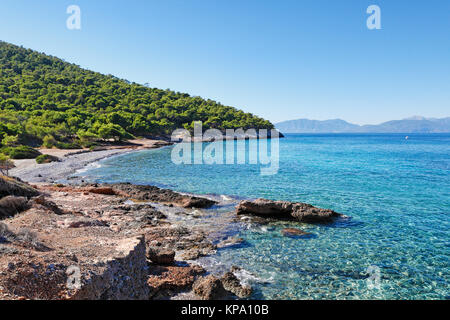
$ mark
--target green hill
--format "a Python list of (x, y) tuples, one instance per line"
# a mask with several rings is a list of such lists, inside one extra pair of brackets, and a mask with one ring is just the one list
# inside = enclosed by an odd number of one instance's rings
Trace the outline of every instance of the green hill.
[(216, 128), (222, 130), (228, 128), (273, 128), (272, 124), (266, 120), (214, 101), (192, 96), (188, 94), (148, 87), (106, 75), (83, 69), (76, 65), (68, 63), (60, 59), (0, 41), (0, 139), (4, 151), (6, 146), (24, 145), (66, 148), (77, 147), (81, 145), (88, 146), (98, 141), (111, 139), (120, 140), (138, 136), (166, 135), (178, 128), (192, 129), (193, 121), (203, 121), (203, 129)]

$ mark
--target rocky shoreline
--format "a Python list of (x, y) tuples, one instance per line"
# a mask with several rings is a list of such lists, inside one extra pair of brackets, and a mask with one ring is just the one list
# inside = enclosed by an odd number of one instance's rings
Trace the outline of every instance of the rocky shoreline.
[[(231, 237), (218, 242), (212, 241), (210, 226), (198, 224), (199, 211), (219, 205), (217, 200), (206, 197), (184, 194), (151, 186), (140, 186), (127, 183), (111, 184), (54, 184), (62, 176), (70, 174), (88, 163), (104, 157), (131, 151), (127, 149), (119, 149), (69, 155), (61, 162), (39, 165), (39, 172), (33, 167), (19, 169), (12, 173), (35, 185), (10, 177), (0, 177), (0, 299), (236, 299), (251, 298), (252, 288), (239, 279), (239, 266), (233, 266), (231, 270), (220, 275), (212, 275), (195, 261), (199, 258), (213, 254), (220, 248), (239, 244), (242, 239)], [(285, 219), (311, 223), (327, 223), (341, 215), (333, 211), (316, 208), (306, 204), (257, 199), (241, 201), (228, 218), (239, 220), (238, 216), (244, 214), (253, 219)], [(282, 230), (285, 236), (302, 236), (306, 234), (301, 229)]]
[[(31, 186), (11, 178), (2, 177), (0, 181), (3, 196), (0, 202), (0, 215), (3, 219), (0, 224), (0, 299), (169, 299), (181, 294), (192, 299), (234, 299), (246, 297), (251, 293), (251, 288), (243, 286), (234, 275), (228, 274), (224, 279), (208, 274), (206, 270), (192, 261), (199, 257), (214, 253), (217, 247), (209, 240), (205, 231), (173, 224), (167, 216), (148, 202), (134, 202), (129, 200), (143, 193), (143, 186), (123, 185), (89, 185), (79, 186), (47, 185)], [(150, 186), (144, 193), (164, 206), (178, 207), (178, 214), (189, 214), (183, 210), (214, 205), (213, 200), (180, 194)], [(12, 210), (10, 205), (14, 200), (24, 204)]]

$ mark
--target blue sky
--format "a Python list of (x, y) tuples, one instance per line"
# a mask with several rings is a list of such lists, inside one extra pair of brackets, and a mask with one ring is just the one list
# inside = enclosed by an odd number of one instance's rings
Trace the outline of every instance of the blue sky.
[[(167, 88), (208, 98), (257, 114), (274, 122), (296, 118), (325, 119), (340, 118), (360, 124), (375, 123), (417, 115), (432, 117), (450, 116), (450, 0), (411, 1), (347, 0), (338, 1), (304, 0), (257, 1), (253, 0), (162, 0), (158, 1), (142, 0), (70, 0), (2, 0), (0, 7), (0, 39), (12, 43), (60, 57), (88, 69), (116, 76), (140, 83), (150, 83), (152, 87)], [(66, 29), (67, 6), (77, 4), (82, 11), (82, 30), (70, 30)], [(366, 27), (367, 7), (376, 3), (381, 9), (381, 30), (370, 30)]]

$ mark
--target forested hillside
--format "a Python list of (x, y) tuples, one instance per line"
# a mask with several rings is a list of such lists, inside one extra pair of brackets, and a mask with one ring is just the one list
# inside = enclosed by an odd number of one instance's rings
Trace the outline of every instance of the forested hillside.
[(25, 145), (67, 148), (92, 145), (98, 141), (111, 139), (120, 140), (140, 136), (169, 134), (176, 128), (192, 129), (193, 121), (203, 121), (203, 129), (214, 128), (220, 129), (233, 128), (274, 128), (270, 122), (232, 107), (224, 106), (218, 102), (190, 96), (189, 94), (152, 88), (122, 80), (110, 75), (106, 75), (86, 70), (57, 58), (0, 41), (0, 138), (3, 149), (23, 144)]

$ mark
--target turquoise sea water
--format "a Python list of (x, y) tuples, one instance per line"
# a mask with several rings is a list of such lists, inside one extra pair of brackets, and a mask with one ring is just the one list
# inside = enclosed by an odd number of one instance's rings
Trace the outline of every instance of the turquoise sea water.
[[(252, 280), (256, 291), (252, 298), (267, 299), (449, 299), (450, 272), (450, 134), (409, 134), (409, 140), (400, 134), (377, 134), (353, 135), (336, 134), (332, 135), (289, 135), (280, 141), (280, 168), (277, 175), (261, 176), (258, 165), (174, 165), (170, 158), (172, 147), (132, 153), (102, 161), (100, 166), (81, 173), (89, 179), (104, 182), (128, 182), (159, 185), (181, 191), (202, 194), (226, 195), (238, 198), (252, 198), (261, 197), (279, 200), (300, 201), (341, 212), (350, 217), (328, 225), (310, 225), (295, 223), (273, 223), (263, 226), (249, 226), (239, 229), (239, 236), (246, 240), (242, 245), (219, 250), (211, 259), (216, 263), (241, 266), (257, 278)], [(300, 228), (313, 234), (310, 238), (299, 239), (282, 237), (280, 230), (287, 226)]]

